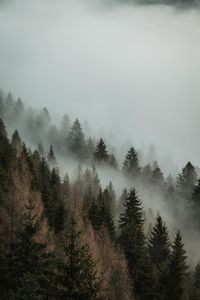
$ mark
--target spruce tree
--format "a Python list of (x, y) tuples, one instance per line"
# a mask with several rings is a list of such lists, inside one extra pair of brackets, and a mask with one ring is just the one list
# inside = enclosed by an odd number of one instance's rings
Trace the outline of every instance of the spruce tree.
[(66, 241), (64, 245), (66, 260), (62, 265), (60, 269), (61, 276), (60, 276), (63, 289), (61, 295), (61, 299), (78, 300), (95, 300), (100, 299), (99, 296), (101, 291), (100, 286), (95, 270), (95, 265), (91, 256), (88, 245), (81, 245), (80, 240), (80, 235), (81, 233), (77, 231), (75, 221), (72, 219), (69, 230), (69, 232), (66, 237)]
[(196, 266), (194, 274), (194, 281), (193, 286), (192, 295), (191, 299), (194, 300), (199, 300), (200, 298), (200, 264), (199, 262)]
[(161, 217), (162, 216), (158, 216), (156, 220), (156, 223), (152, 230), (152, 232), (151, 237), (148, 244), (148, 249), (151, 259), (152, 263), (156, 265), (156, 266), (160, 265), (164, 263), (169, 259), (170, 253), (170, 246), (167, 228)]
[(119, 226), (120, 233), (119, 234), (118, 241), (124, 251), (126, 257), (128, 262), (129, 269), (132, 279), (134, 288), (136, 295), (140, 294), (141, 288), (141, 275), (142, 277), (141, 269), (144, 263), (145, 247), (145, 238), (143, 230), (143, 222), (141, 203), (134, 188), (130, 190), (127, 197), (124, 202), (124, 212), (120, 213)]
[(157, 299), (162, 299), (160, 300), (166, 299), (166, 297), (168, 286), (169, 265), (170, 253), (170, 246), (167, 228), (165, 224), (160, 216), (158, 216), (156, 222), (156, 223), (152, 230), (151, 237), (148, 244), (148, 250), (150, 257), (152, 265), (154, 268), (156, 276), (155, 279), (156, 284), (155, 284)]
[(51, 144), (49, 149), (48, 156), (48, 162), (52, 165), (56, 165), (56, 158), (54, 152), (53, 147)]
[(186, 256), (186, 251), (184, 250), (184, 246), (180, 232), (178, 232), (174, 240), (172, 247), (172, 252), (169, 271), (169, 291), (168, 298), (166, 299), (175, 300), (181, 300), (183, 299), (184, 291), (184, 287), (186, 276), (187, 265), (186, 264), (187, 257)]
[(125, 158), (123, 165), (123, 170), (125, 174), (131, 176), (135, 176), (139, 175), (140, 170), (139, 163), (138, 155), (134, 147), (131, 147), (128, 152)]
[(190, 200), (194, 187), (197, 181), (197, 175), (195, 169), (195, 167), (190, 163), (192, 162), (188, 162), (184, 168), (182, 170), (181, 174), (178, 175), (177, 182), (177, 190), (180, 196), (188, 200)]
[(11, 144), (14, 149), (16, 150), (17, 154), (19, 154), (22, 150), (22, 141), (17, 130), (15, 130), (12, 136)]
[(69, 133), (67, 137), (67, 140), (68, 148), (72, 154), (77, 156), (80, 159), (84, 159), (85, 157), (85, 137), (80, 123), (78, 119), (76, 119), (71, 128)]
[(108, 158), (107, 148), (105, 143), (103, 139), (101, 138), (96, 147), (96, 149), (94, 153), (94, 158), (97, 162), (101, 163), (102, 162), (106, 162)]
[(192, 199), (192, 210), (194, 218), (195, 224), (197, 228), (200, 228), (200, 180), (198, 180), (198, 182), (196, 186), (194, 188), (191, 199)]

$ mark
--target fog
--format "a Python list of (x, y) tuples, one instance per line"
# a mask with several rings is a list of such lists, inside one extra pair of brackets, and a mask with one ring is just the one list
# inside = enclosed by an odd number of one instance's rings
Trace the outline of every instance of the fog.
[[(199, 115), (200, 103), (200, 14), (198, 9), (179, 10), (173, 7), (161, 5), (138, 6), (129, 4), (125, 5), (115, 4), (110, 1), (58, 0), (24, 0), (16, 1), (0, 1), (0, 87), (6, 92), (11, 91), (15, 97), (20, 96), (24, 102), (36, 108), (46, 106), (57, 122), (65, 112), (73, 119), (77, 116), (82, 122), (87, 118), (93, 137), (106, 136), (109, 143), (124, 154), (131, 144), (145, 152), (151, 142), (156, 145), (159, 163), (166, 176), (170, 172), (176, 175), (189, 159), (196, 165), (200, 165)], [(152, 193), (134, 181), (146, 211), (152, 207), (155, 216), (159, 210), (173, 235), (178, 228), (182, 230), (189, 256), (194, 258), (195, 262), (199, 257), (199, 234), (190, 227), (185, 204), (177, 205), (179, 212), (176, 216), (161, 194)], [(133, 185), (118, 171), (112, 169), (98, 168), (98, 172), (103, 188), (112, 180), (118, 199), (124, 187), (128, 188)], [(59, 157), (58, 160), (62, 175), (68, 172), (72, 178), (78, 162)]]
[[(146, 6), (124, 5), (112, 5), (111, 1), (58, 0), (58, 1), (39, 0), (13, 1), (4, 1), (0, 8), (0, 86), (6, 91), (12, 91), (14, 95), (21, 97), (23, 101), (34, 106), (47, 106), (56, 116), (66, 112), (73, 118), (77, 116), (82, 120), (87, 119), (96, 136), (103, 133), (112, 138), (113, 144), (118, 146), (130, 141), (137, 147), (143, 147), (153, 142), (163, 154), (171, 153), (175, 162), (181, 166), (189, 159), (195, 164), (200, 164), (199, 152), (200, 148), (199, 134), (200, 82), (199, 72), (200, 64), (200, 17), (198, 9), (180, 10), (169, 6), (159, 5)], [(109, 1), (109, 6), (104, 3)]]

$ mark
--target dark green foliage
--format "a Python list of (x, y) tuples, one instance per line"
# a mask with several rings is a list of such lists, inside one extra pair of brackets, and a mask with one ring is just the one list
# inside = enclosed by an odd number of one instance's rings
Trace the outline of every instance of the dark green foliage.
[(53, 168), (50, 172), (48, 165), (43, 157), (39, 165), (38, 173), (40, 177), (39, 178), (39, 183), (42, 200), (44, 204), (45, 211), (50, 227), (56, 232), (63, 230), (65, 212), (63, 195), (62, 192), (62, 187), (59, 172), (57, 168)]
[(200, 265), (199, 262), (196, 266), (194, 274), (194, 281), (193, 286), (192, 295), (191, 299), (194, 300), (199, 300), (200, 298)]
[(66, 258), (66, 262), (61, 265), (60, 269), (61, 279), (63, 290), (60, 296), (61, 299), (80, 300), (95, 300), (100, 299), (99, 295), (101, 290), (100, 289), (100, 284), (97, 278), (95, 270), (95, 265), (91, 256), (88, 245), (81, 245), (79, 241), (80, 232), (77, 232), (76, 228), (76, 224), (72, 219), (70, 226), (69, 232), (66, 237), (66, 241), (64, 247)]
[(15, 150), (17, 154), (20, 154), (22, 150), (22, 141), (17, 130), (15, 130), (12, 136), (11, 143), (12, 146)]
[(111, 239), (114, 240), (115, 236), (115, 230), (114, 219), (110, 209), (110, 205), (107, 198), (108, 196), (110, 200), (110, 197), (107, 190), (106, 190), (102, 193), (101, 189), (98, 196), (98, 197), (96, 201), (94, 200), (88, 212), (88, 216), (94, 228), (94, 229), (98, 230), (103, 227), (107, 228), (109, 234)]
[(200, 181), (199, 179), (197, 184), (194, 188), (192, 195), (192, 206), (194, 219), (196, 224), (194, 224), (198, 227), (196, 228), (200, 228)]
[(139, 163), (138, 155), (134, 147), (131, 147), (128, 152), (125, 158), (123, 165), (123, 170), (126, 175), (133, 176), (139, 175), (140, 170)]
[(164, 186), (164, 177), (162, 171), (161, 173), (161, 169), (157, 166), (154, 170), (153, 168), (151, 180), (153, 185), (157, 186), (155, 187), (163, 188)]
[(72, 154), (77, 156), (78, 158), (83, 159), (85, 158), (85, 138), (80, 122), (76, 119), (71, 128), (67, 138), (68, 148)]
[(177, 190), (180, 196), (186, 199), (190, 199), (195, 185), (197, 181), (197, 175), (195, 169), (195, 167), (190, 163), (192, 162), (188, 162), (184, 168), (182, 170), (181, 174), (178, 175), (177, 182)]
[(186, 276), (186, 272), (187, 268), (186, 261), (187, 257), (186, 256), (186, 251), (184, 250), (184, 246), (180, 232), (178, 232), (174, 240), (172, 247), (172, 252), (169, 270), (169, 291), (168, 298), (166, 299), (175, 300), (181, 300), (183, 299), (184, 291), (184, 287)]
[(160, 265), (164, 263), (169, 259), (170, 251), (170, 246), (167, 228), (165, 224), (160, 216), (158, 216), (156, 222), (155, 226), (153, 228), (151, 237), (148, 244), (148, 249), (151, 259), (152, 263), (156, 265), (156, 266)]
[(120, 213), (119, 226), (120, 234), (118, 238), (119, 243), (123, 249), (128, 262), (129, 269), (131, 274), (136, 295), (140, 293), (141, 287), (141, 269), (144, 264), (145, 248), (145, 237), (143, 231), (143, 222), (141, 203), (134, 188), (129, 191), (129, 192), (127, 197), (124, 202), (124, 212)]
[(155, 273), (155, 292), (156, 290), (157, 299), (167, 299), (166, 297), (168, 286), (168, 278), (169, 268), (168, 268), (170, 257), (170, 246), (167, 228), (165, 224), (160, 216), (158, 216), (156, 222), (156, 223), (152, 230), (151, 237), (148, 244), (148, 249), (152, 265), (154, 267)]
[(108, 154), (106, 145), (103, 139), (101, 138), (96, 147), (96, 149), (94, 153), (94, 158), (97, 162), (101, 163), (102, 162), (106, 162), (108, 159)]
[(139, 287), (140, 292), (140, 296), (142, 300), (153, 300), (158, 299), (156, 292), (156, 281), (155, 274), (153, 271), (153, 267), (150, 259), (148, 255), (146, 254), (144, 258), (144, 261), (142, 265), (141, 264), (140, 279), (140, 289)]
[[(33, 210), (30, 202), (27, 206), (27, 212), (23, 217), (23, 221), (20, 230), (16, 233), (13, 241), (11, 247), (4, 242), (4, 249), (1, 249), (0, 258), (0, 295), (1, 299), (46, 299), (51, 287), (50, 280), (50, 261), (47, 254), (45, 252), (45, 245), (37, 242), (34, 239), (38, 229), (38, 225), (33, 214)], [(48, 286), (49, 289), (44, 289)]]
[(48, 162), (52, 165), (56, 165), (56, 158), (54, 152), (53, 147), (51, 144), (50, 147), (48, 154)]

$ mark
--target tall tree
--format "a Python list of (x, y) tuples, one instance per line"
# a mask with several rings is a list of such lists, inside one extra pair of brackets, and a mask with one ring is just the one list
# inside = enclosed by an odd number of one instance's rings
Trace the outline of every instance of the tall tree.
[(150, 256), (151, 262), (154, 268), (156, 276), (155, 279), (155, 283), (156, 299), (160, 299), (161, 300), (165, 299), (167, 300), (166, 296), (168, 288), (168, 278), (169, 270), (168, 265), (169, 267), (170, 253), (170, 246), (167, 228), (165, 224), (160, 216), (158, 216), (156, 220), (156, 223), (152, 230), (151, 237), (148, 244), (148, 249)]
[(64, 264), (62, 262), (61, 271), (61, 280), (63, 287), (63, 291), (61, 295), (61, 299), (67, 299), (80, 300), (78, 299), (87, 300), (98, 300), (101, 291), (100, 286), (95, 270), (95, 265), (90, 253), (88, 245), (80, 245), (80, 235), (81, 233), (76, 230), (76, 224), (74, 220), (72, 220), (70, 226), (69, 232), (67, 235), (67, 239), (64, 246), (65, 256), (66, 254), (66, 260)]
[(51, 165), (56, 165), (56, 158), (54, 152), (53, 146), (51, 144), (49, 149), (48, 156), (48, 160)]
[(78, 156), (78, 158), (82, 159), (85, 158), (85, 137), (80, 123), (78, 119), (76, 119), (71, 128), (67, 138), (68, 148), (72, 154), (74, 154)]
[(184, 295), (184, 287), (186, 276), (187, 265), (186, 264), (187, 257), (186, 256), (186, 251), (184, 250), (184, 246), (180, 232), (178, 232), (174, 240), (172, 247), (172, 253), (170, 265), (169, 282), (169, 290), (168, 299), (173, 300), (182, 300)]
[(22, 151), (22, 141), (17, 130), (15, 130), (12, 136), (11, 144), (14, 149), (15, 149), (18, 154)]
[(158, 266), (164, 263), (169, 259), (170, 253), (170, 246), (167, 228), (161, 217), (162, 216), (158, 216), (156, 220), (156, 223), (152, 230), (151, 238), (150, 239), (148, 244), (148, 248), (151, 259), (153, 263), (154, 264)]
[(134, 176), (138, 175), (140, 171), (138, 155), (134, 147), (131, 147), (128, 152), (125, 158), (123, 165), (123, 170), (126, 175)]
[(184, 168), (182, 170), (181, 174), (178, 175), (177, 182), (177, 189), (180, 196), (187, 199), (190, 199), (191, 197), (192, 192), (197, 181), (197, 175), (195, 169), (195, 167), (190, 163), (192, 162), (188, 162)]
[(191, 299), (193, 300), (197, 300), (200, 299), (200, 264), (199, 262), (196, 266), (194, 274), (194, 279), (193, 288), (192, 295)]
[(94, 157), (96, 161), (100, 163), (101, 162), (106, 162), (108, 158), (108, 154), (106, 145), (103, 139), (101, 138), (96, 147), (96, 149), (94, 153)]
[(135, 189), (130, 189), (127, 197), (124, 202), (124, 212), (120, 213), (119, 225), (120, 235), (119, 233), (118, 241), (124, 251), (125, 255), (127, 259), (130, 272), (133, 282), (133, 286), (135, 290), (136, 295), (140, 294), (142, 288), (141, 279), (142, 274), (141, 271), (143, 264), (144, 266), (145, 248), (145, 238), (143, 230), (143, 220), (142, 213), (141, 202), (138, 197)]

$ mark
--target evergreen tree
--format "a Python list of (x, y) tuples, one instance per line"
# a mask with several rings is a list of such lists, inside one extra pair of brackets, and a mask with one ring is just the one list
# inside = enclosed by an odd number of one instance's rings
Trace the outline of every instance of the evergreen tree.
[(85, 158), (85, 138), (80, 122), (76, 119), (71, 128), (67, 138), (68, 148), (72, 154), (77, 155), (77, 157), (81, 159)]
[(199, 262), (196, 266), (194, 274), (194, 281), (192, 293), (192, 300), (199, 300), (200, 298), (200, 264)]
[(114, 218), (112, 214), (110, 209), (110, 205), (107, 197), (111, 198), (110, 197), (107, 190), (106, 190), (102, 193), (101, 189), (100, 191), (96, 201), (93, 201), (93, 202), (89, 210), (88, 216), (94, 228), (94, 229), (98, 230), (103, 227), (102, 226), (106, 228), (107, 229), (111, 239), (114, 240), (115, 236), (115, 231)]
[(138, 175), (140, 171), (139, 162), (138, 156), (136, 150), (135, 151), (134, 147), (131, 147), (128, 152), (125, 158), (123, 165), (123, 170), (126, 175), (134, 176)]
[(184, 295), (184, 287), (187, 267), (186, 262), (187, 257), (186, 256), (186, 251), (184, 250), (184, 246), (180, 232), (178, 232), (174, 240), (172, 247), (172, 253), (170, 265), (169, 282), (169, 290), (168, 299), (173, 300), (182, 300)]
[(2, 119), (0, 119), (0, 137), (7, 137), (7, 133), (6, 130), (5, 125)]
[[(45, 245), (41, 243), (36, 242), (34, 238), (38, 230), (38, 225), (33, 214), (33, 208), (30, 202), (29, 202), (26, 207), (27, 212), (22, 216), (22, 221), (21, 228), (16, 233), (11, 248), (6, 247), (6, 251), (0, 253), (0, 293), (1, 299), (48, 299), (49, 290), (51, 289), (51, 266), (49, 262), (48, 256), (45, 252)], [(38, 290), (35, 290), (36, 286)]]
[(118, 202), (117, 212), (120, 213), (124, 212), (124, 204), (126, 197), (127, 199), (128, 194), (128, 190), (126, 189), (127, 188), (123, 189), (122, 193)]
[(192, 192), (197, 181), (197, 175), (195, 169), (195, 167), (190, 163), (192, 162), (188, 162), (184, 168), (182, 170), (181, 174), (178, 175), (177, 182), (177, 190), (180, 196), (186, 199), (190, 199), (192, 194)]
[(156, 276), (155, 277), (155, 283), (156, 281), (155, 288), (156, 294), (158, 299), (162, 300), (165, 299), (167, 300), (166, 296), (168, 287), (168, 282), (169, 268), (168, 268), (170, 256), (170, 245), (169, 241), (167, 228), (165, 224), (160, 216), (158, 216), (156, 222), (156, 223), (152, 230), (151, 237), (148, 244), (148, 249), (150, 256), (151, 262), (154, 267)]
[(148, 248), (152, 263), (156, 265), (156, 266), (160, 265), (164, 263), (169, 259), (170, 251), (169, 247), (170, 247), (169, 239), (168, 234), (167, 228), (160, 215), (159, 217), (158, 215), (155, 226), (153, 228), (151, 237), (148, 244)]
[(39, 142), (38, 145), (37, 150), (42, 158), (43, 156), (44, 158), (45, 153), (44, 148), (41, 142)]
[(192, 195), (192, 209), (195, 222), (195, 226), (196, 224), (197, 228), (200, 228), (200, 180), (198, 180), (198, 182), (196, 186), (194, 188)]
[(153, 168), (152, 174), (151, 181), (153, 184), (155, 186), (159, 188), (164, 188), (164, 177), (162, 172), (160, 168), (157, 166), (154, 170)]
[(106, 145), (103, 139), (101, 138), (96, 147), (96, 149), (94, 153), (94, 157), (96, 161), (100, 163), (102, 162), (106, 162), (108, 160), (108, 156), (107, 149)]
[(54, 152), (53, 147), (51, 144), (50, 147), (48, 154), (48, 161), (51, 165), (55, 165), (56, 163), (56, 158)]
[(66, 257), (66, 262), (62, 264), (61, 269), (61, 280), (63, 287), (63, 291), (61, 295), (61, 299), (78, 300), (80, 299), (85, 300), (95, 300), (100, 299), (99, 296), (101, 291), (100, 288), (100, 284), (97, 278), (96, 273), (94, 269), (95, 265), (91, 256), (88, 245), (80, 245), (80, 232), (77, 232), (76, 228), (76, 224), (73, 219), (70, 225), (70, 229), (67, 235), (67, 240), (64, 246), (65, 253)]
[(22, 151), (22, 141), (17, 130), (15, 130), (12, 136), (11, 144), (14, 149), (15, 149), (18, 154)]
[(135, 189), (131, 189), (128, 194), (127, 198), (125, 199), (124, 206), (124, 212), (120, 213), (119, 225), (120, 235), (119, 233), (118, 241), (123, 249), (128, 262), (130, 273), (132, 277), (134, 290), (136, 295), (140, 294), (141, 290), (141, 286), (142, 266), (144, 265), (145, 245), (145, 237), (143, 231), (143, 219), (142, 214), (141, 201), (139, 200)]

